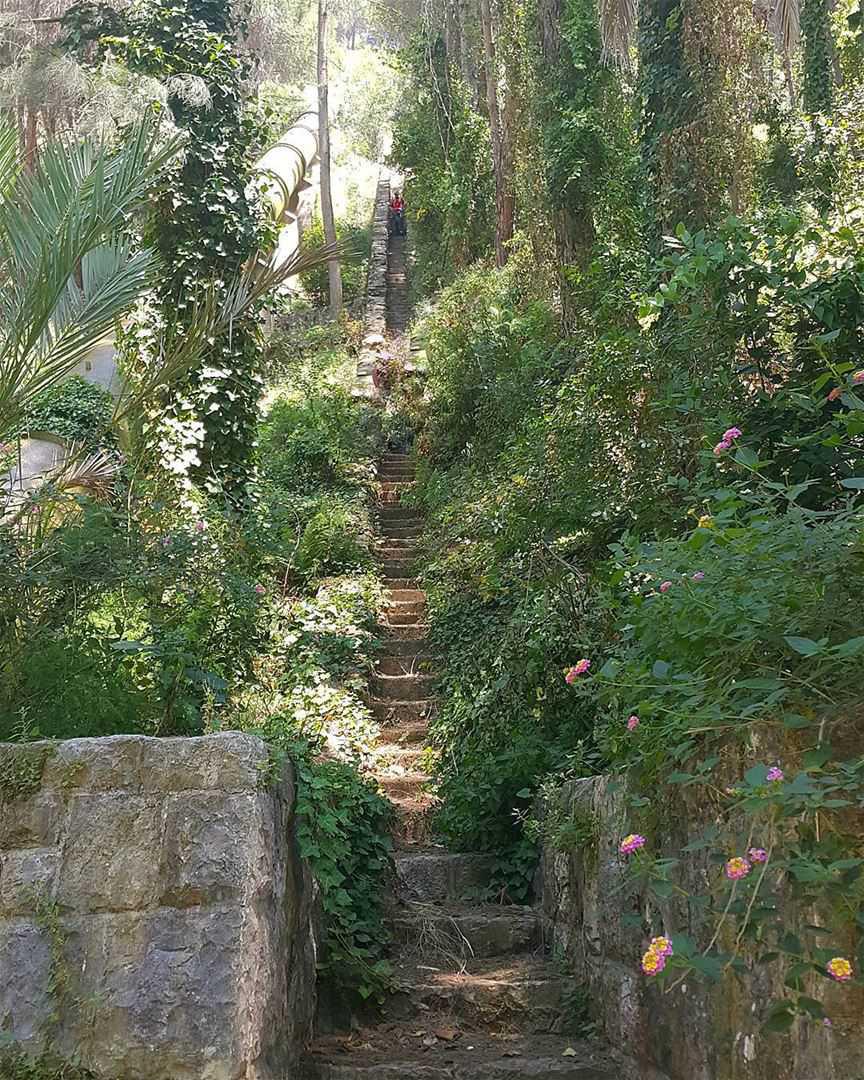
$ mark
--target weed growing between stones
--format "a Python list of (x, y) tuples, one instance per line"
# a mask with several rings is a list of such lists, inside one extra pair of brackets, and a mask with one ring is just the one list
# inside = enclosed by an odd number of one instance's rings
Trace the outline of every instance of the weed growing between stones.
[(43, 747), (35, 748), (24, 746), (4, 746), (0, 751), (0, 805), (32, 794), (39, 789), (45, 761), (49, 755), (49, 750)]

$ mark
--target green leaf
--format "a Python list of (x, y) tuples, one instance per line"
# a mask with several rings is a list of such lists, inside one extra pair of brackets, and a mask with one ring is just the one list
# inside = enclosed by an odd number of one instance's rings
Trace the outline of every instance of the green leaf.
[(849, 477), (841, 480), (841, 485), (847, 489), (858, 490), (864, 489), (864, 477)]
[(658, 660), (653, 664), (652, 671), (653, 677), (657, 679), (665, 679), (668, 673), (670, 666), (668, 663), (662, 660)]
[(816, 654), (821, 651), (820, 645), (811, 639), (797, 636), (783, 636), (786, 643), (795, 651), (802, 655), (811, 656)]

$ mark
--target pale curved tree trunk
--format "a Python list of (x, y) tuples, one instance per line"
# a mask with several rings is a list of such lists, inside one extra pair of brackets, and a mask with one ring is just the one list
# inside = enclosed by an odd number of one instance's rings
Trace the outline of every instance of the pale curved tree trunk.
[[(318, 53), (317, 62), (319, 126), (320, 189), (322, 218), (326, 244), (335, 244), (337, 240), (332, 195), (328, 91), (327, 38), (328, 0), (318, 0)], [(328, 260), (329, 301), (331, 314), (335, 319), (341, 313), (343, 305), (342, 279), (339, 257)]]

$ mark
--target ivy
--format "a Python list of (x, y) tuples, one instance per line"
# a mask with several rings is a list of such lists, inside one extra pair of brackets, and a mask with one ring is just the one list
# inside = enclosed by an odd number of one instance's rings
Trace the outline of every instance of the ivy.
[[(244, 107), (243, 91), (249, 67), (240, 54), (227, 7), (203, 0), (148, 0), (124, 13), (122, 33), (115, 17), (108, 18), (99, 6), (77, 5), (65, 18), (67, 47), (81, 47), (95, 36), (101, 55), (123, 60), (132, 71), (161, 80), (168, 90), (168, 106), (174, 124), (186, 134), (185, 150), (146, 227), (164, 262), (164, 272), (149, 302), (139, 312), (137, 323), (124, 337), (122, 351), (133, 371), (152, 363), (160, 330), (187, 325), (206, 290), (215, 287), (219, 300), (264, 241), (256, 195), (247, 188), (251, 149), (256, 137), (256, 120)], [(185, 482), (195, 478), (212, 493), (224, 492), (233, 502), (243, 498), (249, 484), (257, 404), (262, 386), (257, 321), (253, 312), (241, 318), (214, 342), (197, 367), (158, 404), (151, 419), (150, 436), (166, 467)]]
[(308, 743), (297, 743), (290, 754), (295, 762), (298, 790), (296, 807), (300, 853), (309, 861), (320, 888), (325, 919), (324, 953), (318, 968), (335, 988), (382, 1002), (393, 972), (386, 955), (391, 940), (386, 927), (384, 905), (386, 879), (390, 876), (392, 844), (388, 829), (393, 808), (379, 793), (374, 782), (365, 778), (351, 762), (314, 758)]

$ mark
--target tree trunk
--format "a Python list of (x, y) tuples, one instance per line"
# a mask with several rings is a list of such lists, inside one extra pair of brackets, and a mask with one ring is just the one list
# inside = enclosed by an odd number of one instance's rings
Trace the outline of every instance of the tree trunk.
[(35, 108), (28, 105), (25, 109), (24, 140), (24, 167), (29, 172), (34, 171), (37, 165), (38, 149), (38, 114)]
[[(567, 270), (575, 266), (583, 270), (590, 261), (596, 239), (594, 220), (590, 201), (585, 198), (573, 198), (553, 184), (547, 171), (546, 180), (552, 230), (554, 234), (562, 317), (565, 327), (572, 326), (576, 313), (576, 299)], [(573, 83), (567, 68), (569, 62), (561, 36), (562, 10), (561, 0), (538, 0), (537, 7), (538, 40), (541, 66), (537, 73), (538, 79), (553, 103), (551, 109), (558, 109), (558, 99), (551, 91)], [(544, 130), (549, 121), (547, 104), (541, 124)], [(548, 142), (550, 136), (544, 135), (543, 146)]]
[[(325, 243), (334, 244), (337, 240), (332, 198), (329, 126), (327, 50), (328, 0), (318, 0), (318, 45), (317, 68), (319, 117), (320, 194)], [(328, 261), (329, 297), (331, 317), (337, 318), (342, 310), (343, 303), (341, 270), (338, 256)]]
[(514, 219), (512, 128), (512, 118), (506, 103), (502, 110), (499, 103), (500, 90), (496, 60), (496, 35), (493, 21), (492, 0), (480, 0), (480, 19), (484, 46), (486, 95), (489, 115), (496, 194), (496, 265), (503, 268), (508, 258), (507, 243), (512, 239)]

